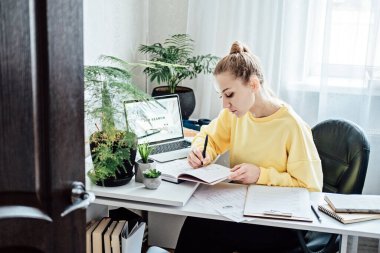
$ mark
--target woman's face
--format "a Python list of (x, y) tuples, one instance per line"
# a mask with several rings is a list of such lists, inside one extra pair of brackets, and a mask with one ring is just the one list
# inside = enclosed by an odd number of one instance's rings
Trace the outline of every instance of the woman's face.
[(246, 113), (252, 108), (255, 101), (254, 89), (253, 85), (249, 84), (245, 84), (240, 78), (235, 78), (235, 76), (228, 72), (226, 72), (216, 75), (216, 79), (218, 84), (218, 91), (220, 95), (223, 100), (223, 108), (227, 108), (230, 112), (234, 113), (237, 117), (241, 117)]

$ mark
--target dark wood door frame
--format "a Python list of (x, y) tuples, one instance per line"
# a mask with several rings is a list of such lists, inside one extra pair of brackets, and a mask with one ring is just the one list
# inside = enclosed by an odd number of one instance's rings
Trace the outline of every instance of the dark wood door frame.
[(71, 182), (76, 181), (84, 182), (84, 126), (83, 73), (83, 2), (79, 0), (0, 0), (0, 176), (0, 252), (85, 252), (85, 210), (78, 210), (64, 217), (60, 215), (70, 203)]

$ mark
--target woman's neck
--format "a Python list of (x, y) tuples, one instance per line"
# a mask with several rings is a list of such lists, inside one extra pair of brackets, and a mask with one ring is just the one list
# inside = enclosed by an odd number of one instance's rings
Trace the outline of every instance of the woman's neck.
[(255, 97), (255, 102), (253, 106), (250, 110), (250, 111), (255, 118), (261, 118), (269, 116), (273, 114), (280, 109), (281, 105), (280, 104), (276, 99), (269, 95), (265, 94), (257, 94)]

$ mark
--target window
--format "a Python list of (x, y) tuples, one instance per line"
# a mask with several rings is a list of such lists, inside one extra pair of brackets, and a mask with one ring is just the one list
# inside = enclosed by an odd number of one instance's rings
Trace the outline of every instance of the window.
[(335, 89), (346, 92), (361, 92), (368, 89), (376, 89), (380, 91), (380, 13), (379, 2), (375, 0), (327, 0), (329, 1), (313, 2), (309, 7), (308, 24), (307, 26), (308, 32), (304, 62), (304, 79), (301, 84), (310, 88), (318, 89), (324, 85), (329, 87), (329, 89)]

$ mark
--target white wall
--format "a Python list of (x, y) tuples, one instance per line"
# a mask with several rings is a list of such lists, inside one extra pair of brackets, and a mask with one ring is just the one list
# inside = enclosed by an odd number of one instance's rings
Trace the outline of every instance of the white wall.
[[(84, 0), (84, 65), (97, 64), (97, 58), (101, 55), (112, 55), (130, 62), (136, 62), (143, 58), (138, 52), (137, 48), (142, 43), (147, 42), (148, 20), (148, 0), (114, 0), (110, 1), (104, 0)], [(145, 90), (145, 76), (141, 74), (141, 69), (134, 70), (133, 80), (135, 84), (143, 90)]]
[[(139, 62), (147, 57), (138, 53), (138, 48), (140, 44), (150, 44), (163, 41), (170, 35), (181, 33), (186, 33), (187, 21), (187, 12), (188, 0), (161, 0), (157, 1), (141, 0), (84, 0), (84, 60), (85, 65), (96, 64), (96, 59), (102, 54), (115, 56), (131, 62)], [(143, 90), (147, 91), (146, 77), (142, 72), (142, 68), (137, 68), (133, 70), (133, 80), (135, 84)], [(152, 87), (148, 87), (148, 93), (151, 92)]]
[[(148, 44), (152, 44), (158, 42), (162, 42), (170, 36), (176, 34), (181, 34), (186, 33), (187, 26), (187, 22), (188, 0), (158, 0), (154, 1), (149, 1), (149, 23)], [(148, 93), (151, 94), (152, 89), (157, 86), (157, 84), (148, 82)]]
[(182, 33), (186, 33), (187, 23), (187, 14), (188, 0), (161, 0), (157, 1), (149, 1), (149, 43), (160, 42), (164, 41), (170, 35)]

